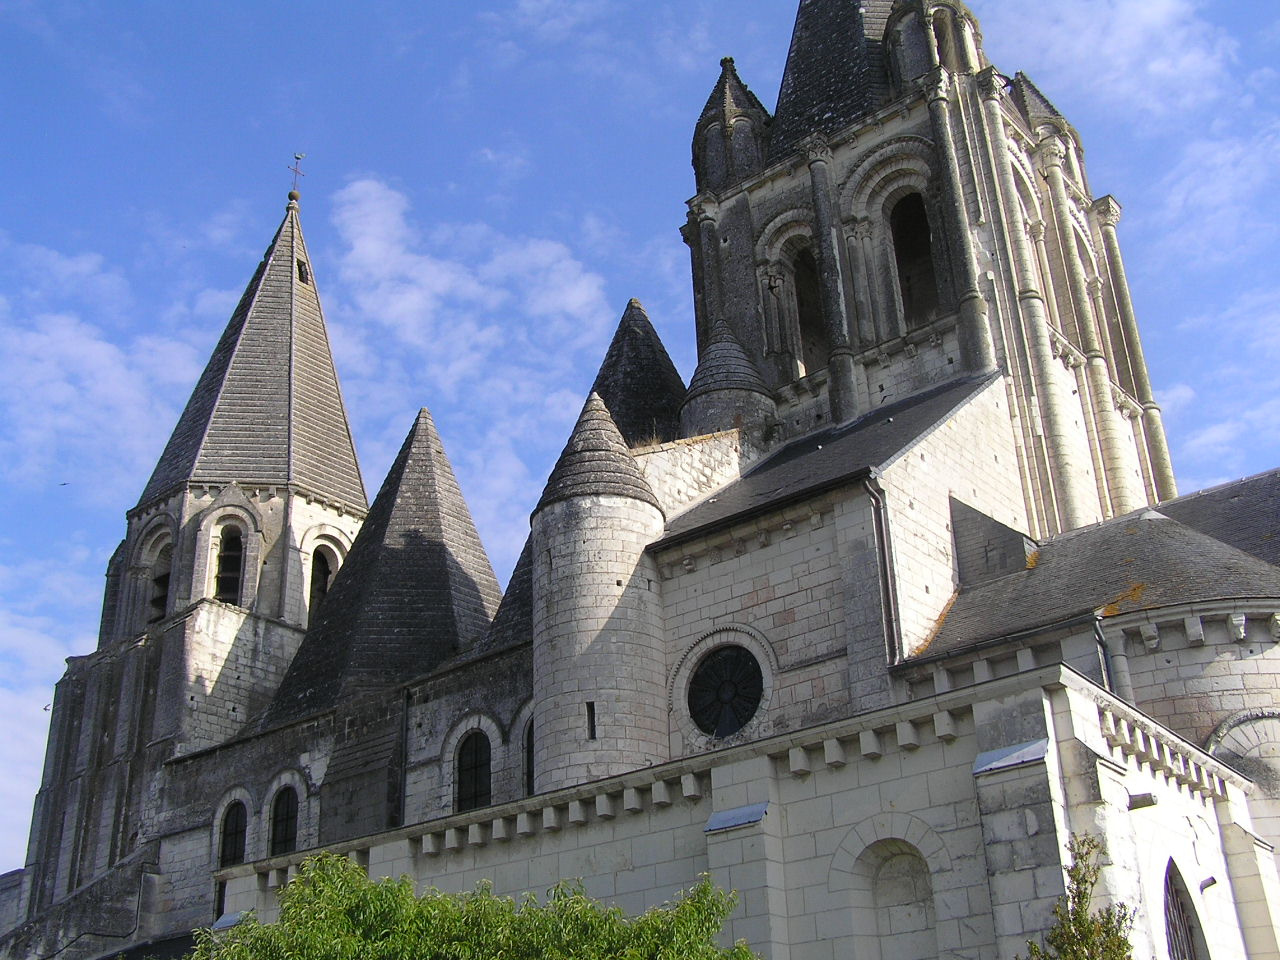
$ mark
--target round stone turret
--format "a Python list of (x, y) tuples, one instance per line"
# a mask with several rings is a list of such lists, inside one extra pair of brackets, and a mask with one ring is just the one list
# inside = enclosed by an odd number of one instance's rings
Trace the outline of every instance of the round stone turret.
[(592, 394), (532, 516), (535, 785), (540, 792), (615, 775), (669, 759), (669, 735), (665, 703), (665, 651), (659, 573), (644, 548), (663, 534), (664, 515), (603, 402)]
[(776, 407), (765, 382), (726, 322), (718, 319), (711, 329), (698, 366), (692, 379), (681, 412), (682, 435), (692, 437), (735, 428), (761, 433), (776, 420)]

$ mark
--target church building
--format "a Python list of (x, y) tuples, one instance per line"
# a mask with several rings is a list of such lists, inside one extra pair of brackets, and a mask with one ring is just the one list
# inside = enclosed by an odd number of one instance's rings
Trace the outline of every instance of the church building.
[(741, 896), (726, 932), (771, 960), (1006, 960), (1049, 929), (1076, 835), (1103, 843), (1097, 902), (1130, 905), (1136, 958), (1280, 960), (1280, 471), (1180, 497), (1143, 352), (1118, 240), (1119, 202), (1091, 191), (1078, 133), (1024, 73), (1003, 74), (985, 58), (978, 21), (960, 0), (800, 0), (784, 77), (771, 114), (726, 59), (692, 134), (695, 191), (681, 230), (692, 259), (698, 366), (686, 385), (638, 301), (627, 304), (588, 398), (530, 518), (530, 535), (505, 593), (500, 589), (430, 412), (421, 410), (371, 505), (355, 453), (295, 194), (135, 506), (108, 569), (98, 649), (71, 659), (58, 687), (25, 866), (0, 877), (0, 959), (180, 956), (194, 928), (277, 916), (277, 894), (311, 852), (336, 850), (378, 877), (408, 874), (421, 887), (540, 893), (564, 877), (632, 913), (666, 902), (704, 873)]

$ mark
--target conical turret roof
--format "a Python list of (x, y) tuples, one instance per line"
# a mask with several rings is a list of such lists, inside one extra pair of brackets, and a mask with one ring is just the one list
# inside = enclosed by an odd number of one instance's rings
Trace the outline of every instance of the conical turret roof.
[(674, 440), (679, 432), (679, 410), (685, 395), (685, 385), (640, 302), (632, 298), (625, 310), (591, 389), (603, 400), (617, 429), (630, 447)]
[(343, 699), (392, 686), (423, 673), (485, 636), (502, 594), (429, 412), (421, 410), (323, 604), (313, 614), (308, 632), (260, 726), (274, 726), (330, 707)]
[(884, 98), (881, 41), (884, 24), (893, 6), (891, 0), (801, 0), (773, 121), (768, 162), (780, 160), (795, 150), (803, 139), (815, 133), (833, 134), (876, 109)]
[(1029, 78), (1020, 70), (1011, 81), (1010, 92), (1015, 103), (1029, 123), (1034, 125), (1037, 120), (1062, 121), (1062, 115), (1057, 109)]
[(726, 321), (722, 319), (715, 322), (703, 350), (701, 359), (692, 379), (686, 397), (686, 401), (702, 394), (719, 390), (742, 390), (771, 395), (758, 370), (743, 348)]
[(367, 499), (332, 358), (326, 327), (300, 223), (296, 195), (292, 194), (284, 218), (204, 370), (139, 500), (140, 506), (188, 482), (295, 485), (312, 494), (363, 512)]
[(770, 115), (761, 102), (739, 77), (733, 57), (724, 57), (721, 61), (721, 74), (700, 116), (697, 126), (701, 128), (706, 124), (720, 122), (725, 124), (740, 116), (749, 116), (767, 121)]
[(630, 452), (601, 397), (592, 392), (559, 459), (554, 467), (534, 513), (553, 502), (581, 496), (608, 495), (633, 498), (661, 507)]

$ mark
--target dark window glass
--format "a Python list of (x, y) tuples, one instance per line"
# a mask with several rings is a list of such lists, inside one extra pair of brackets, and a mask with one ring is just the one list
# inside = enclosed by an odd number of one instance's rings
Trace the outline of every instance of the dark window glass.
[(327, 594), (332, 576), (333, 568), (327, 551), (323, 549), (318, 549), (313, 553), (312, 564), (309, 606), (310, 615), (313, 619), (319, 606)]
[(535, 792), (534, 723), (531, 718), (525, 728), (524, 747), (524, 783), (526, 796), (532, 796)]
[(151, 570), (151, 593), (149, 603), (148, 623), (154, 623), (164, 619), (168, 606), (172, 550), (170, 545), (166, 545), (158, 553)]
[(808, 375), (827, 367), (830, 348), (821, 302), (821, 288), (818, 267), (813, 253), (805, 248), (796, 255), (793, 265), (797, 312), (804, 374)]
[(240, 602), (244, 547), (241, 531), (235, 527), (228, 526), (222, 529), (215, 582), (215, 599), (227, 603), (236, 604)]
[(890, 214), (890, 224), (905, 323), (910, 327), (932, 320), (938, 309), (937, 283), (933, 260), (931, 229), (922, 196), (912, 193), (899, 200)]
[(242, 802), (236, 801), (228, 806), (223, 816), (220, 840), (219, 867), (226, 867), (243, 863), (245, 858), (247, 822), (247, 810)]
[(270, 845), (270, 855), (275, 856), (292, 852), (297, 848), (298, 800), (295, 790), (291, 787), (285, 787), (277, 793), (272, 805)]
[(479, 731), (473, 731), (464, 738), (458, 750), (456, 767), (457, 773), (457, 811), (462, 812), (486, 806), (491, 803), (491, 750), (489, 741), (485, 734)]
[(1170, 960), (1202, 960), (1202, 955), (1198, 947), (1199, 937), (1193, 908), (1175, 867), (1170, 862), (1165, 881), (1165, 912), (1166, 934)]
[(703, 658), (693, 673), (688, 692), (688, 705), (693, 721), (703, 733), (719, 738), (727, 737), (740, 730), (752, 719), (760, 705), (763, 694), (763, 676), (759, 664), (750, 652), (740, 646), (727, 646), (716, 649)]

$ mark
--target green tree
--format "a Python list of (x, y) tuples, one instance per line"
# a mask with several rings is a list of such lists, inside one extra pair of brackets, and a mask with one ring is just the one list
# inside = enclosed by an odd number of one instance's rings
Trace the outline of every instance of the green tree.
[(1098, 857), (1102, 847), (1101, 841), (1090, 835), (1072, 835), (1067, 846), (1072, 860), (1067, 872), (1068, 877), (1066, 893), (1059, 899), (1054, 909), (1055, 923), (1044, 936), (1045, 947), (1028, 940), (1029, 960), (1132, 960), (1132, 945), (1129, 939), (1129, 932), (1133, 922), (1132, 910), (1125, 904), (1114, 904), (1104, 909), (1092, 912), (1092, 895), (1100, 876)]
[(544, 905), (529, 894), (519, 901), (494, 895), (487, 882), (468, 893), (449, 894), (433, 889), (418, 898), (408, 877), (370, 881), (360, 867), (343, 857), (325, 853), (304, 860), (297, 878), (280, 893), (280, 920), (272, 924), (261, 924), (252, 915), (224, 932), (198, 931), (190, 960), (759, 960), (743, 942), (726, 949), (715, 942), (736, 898), (719, 890), (705, 877), (672, 903), (630, 919), (618, 907), (607, 907), (585, 895), (580, 882), (559, 884), (550, 891)]

